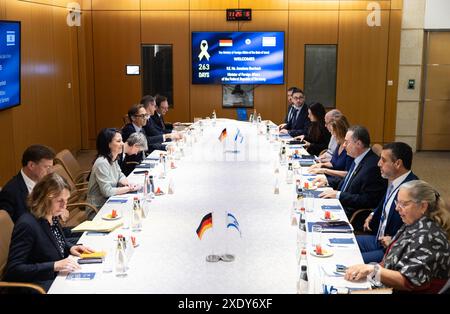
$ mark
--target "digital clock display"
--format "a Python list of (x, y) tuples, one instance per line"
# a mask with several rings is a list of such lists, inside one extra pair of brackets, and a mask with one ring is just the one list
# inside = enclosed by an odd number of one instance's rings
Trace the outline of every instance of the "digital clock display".
[(251, 9), (227, 9), (227, 21), (250, 21), (251, 19)]

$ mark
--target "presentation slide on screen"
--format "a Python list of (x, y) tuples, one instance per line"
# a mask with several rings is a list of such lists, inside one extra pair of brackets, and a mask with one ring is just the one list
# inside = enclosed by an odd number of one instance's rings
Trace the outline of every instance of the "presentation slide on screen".
[(20, 104), (20, 23), (0, 21), (0, 110)]
[(192, 32), (192, 65), (193, 69), (192, 78), (192, 84), (284, 84), (284, 32)]

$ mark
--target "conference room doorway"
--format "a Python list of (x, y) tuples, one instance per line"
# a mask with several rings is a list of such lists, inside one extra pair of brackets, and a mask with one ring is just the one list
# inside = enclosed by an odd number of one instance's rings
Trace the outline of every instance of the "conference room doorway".
[(450, 47), (450, 31), (428, 31), (425, 35), (424, 80), (421, 104), (422, 112), (421, 135), (419, 146), (419, 150), (440, 150), (438, 151), (450, 150)]

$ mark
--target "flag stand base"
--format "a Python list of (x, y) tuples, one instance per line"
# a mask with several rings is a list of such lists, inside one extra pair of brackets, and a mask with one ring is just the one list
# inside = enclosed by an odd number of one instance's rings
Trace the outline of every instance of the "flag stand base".
[(235, 260), (235, 256), (231, 254), (223, 254), (225, 255), (221, 255), (220, 258), (222, 261), (227, 262), (233, 262)]
[(206, 261), (209, 262), (216, 262), (220, 261), (221, 257), (217, 255), (209, 255), (206, 257)]

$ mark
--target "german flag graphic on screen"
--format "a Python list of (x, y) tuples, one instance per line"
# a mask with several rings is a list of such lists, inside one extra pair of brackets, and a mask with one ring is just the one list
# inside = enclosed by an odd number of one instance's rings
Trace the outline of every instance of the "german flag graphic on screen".
[(199, 226), (196, 231), (197, 234), (200, 240), (202, 239), (203, 234), (207, 229), (212, 228), (212, 213), (209, 213), (205, 215), (201, 221)]

